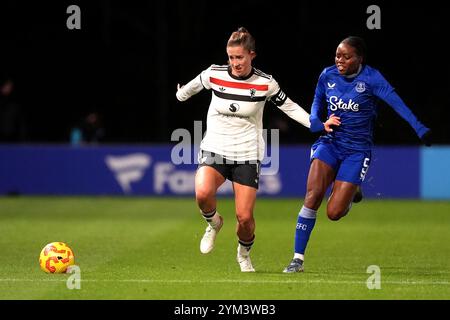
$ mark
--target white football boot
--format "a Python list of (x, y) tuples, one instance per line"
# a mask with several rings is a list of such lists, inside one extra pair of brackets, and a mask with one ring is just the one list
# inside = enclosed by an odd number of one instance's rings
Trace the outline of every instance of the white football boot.
[(220, 221), (220, 222), (217, 226), (213, 228), (209, 223), (202, 238), (200, 244), (200, 249), (201, 253), (206, 254), (212, 251), (214, 247), (214, 244), (217, 234), (220, 230), (223, 224), (223, 218), (219, 215)]
[(237, 251), (237, 261), (239, 264), (242, 273), (243, 272), (255, 272), (255, 270), (252, 265), (252, 263), (250, 257), (249, 250), (243, 246), (242, 247), (239, 243)]

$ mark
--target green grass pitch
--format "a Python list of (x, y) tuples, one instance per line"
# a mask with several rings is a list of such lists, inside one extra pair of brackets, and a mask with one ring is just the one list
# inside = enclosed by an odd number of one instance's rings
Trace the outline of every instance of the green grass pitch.
[[(210, 300), (251, 299), (288, 300), (313, 299), (450, 299), (450, 203), (434, 201), (366, 200), (354, 205), (349, 215), (337, 222), (329, 221), (322, 207), (306, 253), (305, 272), (298, 274), (285, 274), (281, 272), (292, 257), (294, 229), (302, 199), (258, 199), (255, 210), (256, 226), (256, 241), (251, 255), (257, 273), (241, 273), (235, 259), (237, 243), (235, 228), (234, 203), (232, 199), (219, 199), (218, 211), (224, 216), (225, 224), (218, 236), (215, 249), (209, 255), (202, 255), (199, 250), (199, 242), (206, 226), (193, 199), (128, 197), (1, 197), (0, 202), (0, 299), (87, 299)], [(69, 290), (65, 284), (70, 274), (47, 274), (39, 269), (38, 257), (43, 245), (55, 241), (67, 242), (75, 252), (75, 263), (81, 268), (81, 288)], [(373, 273), (367, 273), (367, 268), (373, 264), (381, 268), (380, 289), (369, 289), (366, 282)]]

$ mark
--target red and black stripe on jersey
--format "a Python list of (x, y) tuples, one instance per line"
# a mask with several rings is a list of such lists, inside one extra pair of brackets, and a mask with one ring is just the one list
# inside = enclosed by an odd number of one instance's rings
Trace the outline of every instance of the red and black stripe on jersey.
[[(256, 91), (268, 91), (270, 87), (266, 84), (254, 84), (250, 83), (226, 80), (210, 76), (209, 82), (218, 86), (219, 86), (219, 89), (212, 89), (213, 93), (218, 97), (223, 99), (230, 100), (250, 102), (258, 102), (266, 100), (266, 96), (256, 96)], [(240, 80), (244, 80), (248, 79), (255, 74), (255, 75), (269, 79), (271, 77), (258, 70), (253, 68), (251, 73), (244, 78), (240, 79), (231, 74), (230, 68), (227, 66), (213, 66), (210, 70), (218, 71), (227, 72), (229, 76), (233, 79)], [(250, 95), (244, 95), (233, 93), (228, 93), (224, 92), (227, 88), (232, 89), (249, 90)]]
[(223, 99), (232, 100), (251, 102), (258, 101), (263, 101), (267, 98), (264, 96), (255, 96), (251, 94), (250, 96), (221, 92), (220, 89), (224, 87), (235, 89), (242, 89), (251, 91), (252, 90), (264, 91), (268, 91), (268, 85), (260, 85), (248, 83), (237, 82), (224, 80), (212, 77), (209, 78), (210, 82), (220, 86), (220, 87), (219, 90), (212, 89), (212, 90), (216, 96)]
[(234, 94), (225, 93), (212, 89), (212, 90), (217, 97), (228, 100), (242, 101), (249, 102), (254, 102), (265, 101), (266, 97), (264, 96), (249, 96)]

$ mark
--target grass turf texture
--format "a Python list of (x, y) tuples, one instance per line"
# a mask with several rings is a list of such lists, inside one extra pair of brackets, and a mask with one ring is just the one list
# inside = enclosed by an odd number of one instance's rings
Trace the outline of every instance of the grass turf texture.
[[(327, 220), (323, 204), (307, 250), (304, 274), (285, 274), (281, 272), (292, 257), (294, 229), (298, 212), (302, 203), (302, 199), (258, 199), (255, 210), (256, 226), (256, 239), (251, 257), (257, 273), (241, 273), (235, 260), (237, 245), (233, 199), (219, 199), (218, 209), (225, 219), (224, 226), (218, 236), (215, 249), (209, 255), (202, 255), (199, 250), (199, 242), (206, 226), (200, 215), (193, 199), (159, 198), (57, 197), (0, 197), (0, 299), (149, 299), (153, 300), (198, 299), (218, 300), (245, 299), (295, 300), (300, 299), (450, 299), (450, 202), (366, 200), (354, 205), (349, 215), (337, 222)], [(40, 270), (38, 260), (39, 252), (48, 242), (65, 241), (75, 252), (75, 264), (81, 267), (81, 290), (68, 290), (65, 284), (70, 274), (47, 274)], [(366, 282), (370, 275), (366, 270), (369, 265), (378, 265), (381, 271), (381, 289), (368, 290)]]

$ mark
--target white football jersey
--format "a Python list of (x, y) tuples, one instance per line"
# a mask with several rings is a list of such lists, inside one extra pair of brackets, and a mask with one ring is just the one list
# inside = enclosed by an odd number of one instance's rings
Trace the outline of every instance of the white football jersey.
[(289, 116), (306, 127), (310, 128), (309, 114), (302, 108), (287, 97), (273, 77), (253, 68), (250, 74), (245, 77), (237, 77), (233, 75), (227, 65), (212, 65), (194, 79), (177, 91), (176, 96), (179, 101), (184, 101), (199, 92), (204, 88), (212, 91), (212, 97), (207, 116), (207, 130), (199, 148), (203, 150), (213, 152), (221, 155), (227, 159), (237, 161), (262, 160), (264, 156), (265, 144), (263, 137), (263, 131), (262, 120), (265, 103), (269, 99), (279, 108)]

